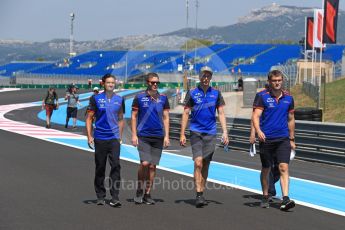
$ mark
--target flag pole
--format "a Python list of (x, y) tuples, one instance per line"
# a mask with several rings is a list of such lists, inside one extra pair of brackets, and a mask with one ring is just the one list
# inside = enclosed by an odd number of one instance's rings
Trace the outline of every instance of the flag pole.
[[(304, 47), (304, 73), (303, 80), (306, 80), (307, 75), (306, 71), (307, 73), (307, 57), (308, 59), (307, 55), (308, 57), (307, 48), (307, 25), (308, 25), (307, 21), (307, 17), (305, 17), (305, 32)], [(301, 81), (300, 78), (299, 81)]]
[(317, 108), (320, 109), (321, 107), (321, 94), (322, 76), (322, 65), (323, 47), (323, 33), (324, 11), (324, 0), (322, 0), (322, 11), (323, 13), (321, 25), (321, 37), (320, 58), (320, 62), (319, 69), (320, 74), (318, 83), (318, 103)]

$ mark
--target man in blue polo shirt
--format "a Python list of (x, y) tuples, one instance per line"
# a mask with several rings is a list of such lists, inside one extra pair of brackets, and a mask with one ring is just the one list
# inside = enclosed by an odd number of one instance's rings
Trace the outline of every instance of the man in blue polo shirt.
[(136, 95), (133, 101), (131, 122), (132, 128), (132, 144), (138, 147), (141, 162), (138, 171), (138, 185), (134, 201), (137, 205), (143, 203), (152, 205), (156, 203), (151, 197), (151, 190), (156, 172), (156, 165), (158, 165), (162, 154), (163, 146), (166, 147), (170, 145), (169, 138), (169, 110), (170, 108), (167, 96), (159, 93), (158, 91), (159, 81), (159, 76), (155, 73), (149, 73), (147, 76), (147, 90)]
[[(104, 92), (93, 96), (90, 99), (86, 121), (87, 137), (90, 148), (94, 145), (95, 151), (95, 174), (94, 185), (97, 198), (97, 205), (105, 205), (106, 190), (104, 185), (106, 165), (108, 158), (111, 167), (109, 176), (110, 178), (109, 185), (111, 186), (110, 191), (112, 198), (109, 203), (112, 207), (117, 207), (121, 206), (119, 199), (119, 190), (121, 181), (120, 172), (120, 144), (124, 125), (123, 116), (125, 108), (123, 98), (115, 94), (113, 91), (115, 87), (115, 75), (107, 74), (102, 77), (102, 82), (105, 88)], [(95, 117), (95, 128), (92, 136), (92, 124)]]
[[(271, 166), (271, 170), (269, 174), (269, 190), (268, 188), (269, 200), (270, 202), (273, 201), (273, 197), (277, 195), (276, 194), (275, 183), (279, 181), (280, 175), (278, 164), (276, 161), (276, 159), (273, 159), (273, 163)], [(256, 138), (256, 134), (254, 126), (252, 120), (251, 123), (251, 128), (249, 141), (251, 145), (255, 144)], [(265, 89), (264, 89), (256, 94), (254, 101), (254, 103), (261, 94), (266, 94), (269, 90), (269, 85), (267, 84), (265, 84)], [(254, 108), (253, 111), (254, 113)]]
[(210, 83), (213, 73), (211, 68), (206, 66), (201, 69), (199, 76), (200, 82), (197, 88), (190, 90), (187, 94), (184, 101), (185, 107), (182, 116), (182, 120), (180, 138), (180, 144), (185, 147), (186, 141), (185, 130), (188, 122), (189, 114), (191, 111), (190, 132), (190, 139), (192, 147), (194, 166), (194, 176), (196, 191), (196, 200), (195, 204), (197, 208), (199, 208), (207, 204), (203, 194), (208, 175), (209, 165), (215, 150), (217, 129), (216, 131), (216, 110), (218, 110), (219, 119), (223, 131), (222, 138), (224, 145), (228, 145), (229, 141), (226, 126), (226, 120), (224, 110), (225, 103), (220, 91), (214, 88), (210, 87)]
[(260, 142), (260, 156), (262, 165), (261, 178), (261, 182), (263, 193), (261, 207), (265, 208), (269, 208), (268, 177), (272, 164), (274, 158), (279, 165), (281, 189), (282, 189), (283, 200), (280, 206), (280, 210), (287, 211), (295, 206), (295, 202), (289, 199), (289, 174), (288, 169), (290, 158), (291, 150), (296, 148), (294, 136), (295, 129), (294, 108), (294, 102), (293, 97), (289, 95), (282, 90), (283, 80), (283, 75), (279, 70), (274, 70), (268, 73), (268, 80), (270, 88), (268, 92), (259, 95), (254, 102), (254, 112), (252, 116), (252, 120)]

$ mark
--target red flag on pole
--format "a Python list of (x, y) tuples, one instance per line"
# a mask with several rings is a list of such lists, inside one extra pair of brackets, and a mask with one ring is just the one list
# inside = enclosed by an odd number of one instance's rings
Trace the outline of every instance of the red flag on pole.
[(324, 2), (324, 6), (323, 33), (323, 43), (334, 44), (336, 43), (337, 33), (338, 10), (339, 8), (339, 0), (325, 0)]
[(322, 26), (323, 20), (323, 13), (324, 13), (322, 9), (314, 9), (314, 25), (313, 42), (313, 47), (316, 48), (324, 48), (325, 46), (322, 40), (323, 36), (322, 37), (322, 32), (323, 24)]
[(312, 50), (313, 48), (313, 35), (314, 21), (313, 17), (309, 17), (307, 18), (306, 31), (306, 49), (308, 50)]

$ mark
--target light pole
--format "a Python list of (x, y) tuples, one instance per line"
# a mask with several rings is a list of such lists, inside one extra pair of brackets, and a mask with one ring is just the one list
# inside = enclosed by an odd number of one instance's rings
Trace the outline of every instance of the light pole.
[[(189, 18), (189, 0), (186, 0), (186, 33), (188, 34)], [(188, 37), (185, 44), (185, 51), (183, 55), (183, 67), (185, 70), (186, 66), (186, 62), (188, 49)], [(187, 38), (187, 35), (186, 36)]]
[(197, 38), (198, 22), (198, 12), (199, 8), (200, 4), (199, 6), (199, 1), (197, 0), (195, 1), (196, 13), (195, 29), (195, 39), (194, 43), (195, 45), (194, 50), (195, 48), (194, 53), (194, 69), (195, 73), (197, 73), (196, 70), (196, 54), (197, 52), (196, 53), (197, 46), (196, 48), (197, 44)]
[(72, 13), (70, 13), (70, 50), (69, 55), (72, 56), (70, 57), (75, 56), (75, 54), (73, 50), (73, 27), (75, 15), (72, 11)]

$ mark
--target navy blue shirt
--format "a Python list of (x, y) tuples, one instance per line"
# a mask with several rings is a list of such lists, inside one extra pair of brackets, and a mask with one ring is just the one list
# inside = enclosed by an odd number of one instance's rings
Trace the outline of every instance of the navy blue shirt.
[(184, 103), (185, 107), (191, 108), (191, 113), (190, 130), (196, 132), (210, 134), (215, 136), (217, 132), (216, 127), (216, 109), (221, 106), (226, 105), (220, 91), (214, 88), (210, 87), (206, 90), (206, 95), (200, 85), (198, 87), (190, 90), (187, 94), (185, 98)]
[(278, 99), (269, 91), (262, 93), (258, 93), (254, 101), (253, 106), (254, 109), (259, 109), (264, 110), (260, 118), (260, 127), (262, 131), (265, 135), (267, 139), (274, 139), (278, 138), (289, 137), (288, 120), (289, 113), (294, 112), (294, 101), (292, 96), (285, 92), (282, 92), (282, 96)]
[(95, 121), (94, 138), (96, 139), (103, 140), (120, 139), (120, 135), (118, 121), (118, 116), (119, 112), (125, 112), (125, 108), (124, 99), (114, 93), (111, 99), (107, 99), (105, 92), (104, 92), (97, 95), (93, 95), (90, 99), (88, 110), (94, 111), (96, 120)]
[(132, 108), (134, 110), (138, 110), (137, 134), (138, 136), (149, 137), (164, 137), (163, 113), (163, 111), (170, 108), (168, 99), (166, 95), (157, 93), (155, 96), (150, 96), (147, 91), (145, 91), (136, 95), (133, 101)]

